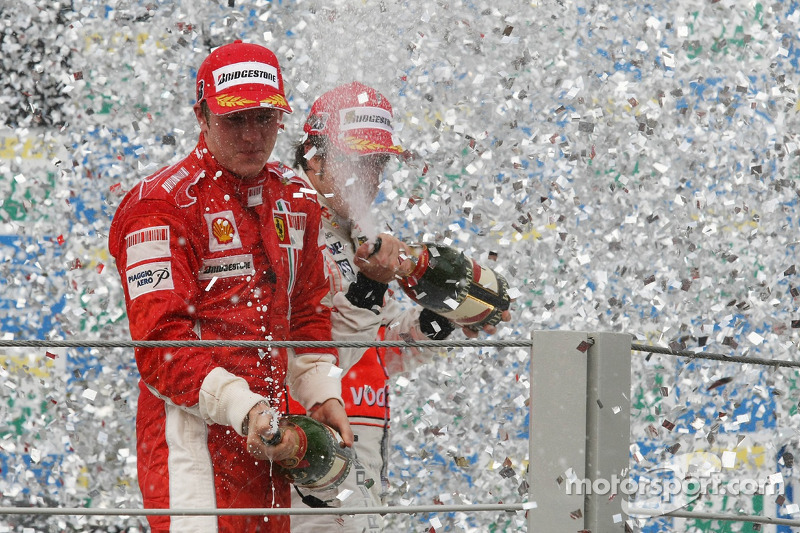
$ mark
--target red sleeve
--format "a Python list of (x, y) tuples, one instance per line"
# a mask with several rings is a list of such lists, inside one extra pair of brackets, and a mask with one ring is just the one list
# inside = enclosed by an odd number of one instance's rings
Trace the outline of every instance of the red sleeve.
[[(185, 222), (180, 217), (167, 214), (138, 214), (134, 216), (122, 215), (116, 220), (112, 224), (109, 245), (124, 287), (131, 338), (135, 340), (197, 340), (198, 336), (194, 331), (193, 302), (197, 301), (201, 290), (196, 281), (198, 266), (191, 237), (184, 228)], [(179, 348), (135, 348), (136, 360), (142, 380), (164, 397), (179, 405), (192, 406), (197, 404), (199, 392), (203, 380), (212, 368), (210, 352), (201, 348), (183, 347)], [(130, 244), (146, 241), (145, 253), (138, 252)]]

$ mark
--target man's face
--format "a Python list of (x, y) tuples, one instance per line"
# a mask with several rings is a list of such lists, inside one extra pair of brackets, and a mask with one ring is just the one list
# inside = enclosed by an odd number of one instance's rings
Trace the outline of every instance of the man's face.
[(325, 173), (331, 179), (333, 186), (333, 192), (336, 196), (331, 206), (339, 213), (352, 218), (357, 210), (369, 207), (376, 198), (381, 178), (390, 156), (386, 154), (373, 154), (361, 156), (357, 156), (344, 153), (335, 148), (331, 148), (326, 157)]
[(208, 148), (220, 165), (238, 177), (246, 179), (257, 176), (267, 163), (274, 148), (281, 125), (283, 112), (272, 108), (251, 109), (218, 116), (208, 112), (207, 116), (203, 113), (200, 105), (195, 105), (195, 113), (202, 132), (205, 137)]

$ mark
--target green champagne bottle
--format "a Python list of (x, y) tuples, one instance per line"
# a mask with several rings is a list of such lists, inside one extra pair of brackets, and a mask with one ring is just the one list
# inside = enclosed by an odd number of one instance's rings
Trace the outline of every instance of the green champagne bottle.
[(283, 435), (287, 432), (297, 433), (298, 444), (292, 457), (276, 463), (280, 470), (294, 485), (314, 490), (322, 490), (335, 488), (342, 483), (349, 473), (353, 459), (351, 448), (342, 448), (340, 436), (330, 427), (305, 415), (288, 415), (280, 418), (278, 431)]
[(509, 308), (508, 283), (501, 275), (465, 256), (463, 252), (451, 247), (434, 243), (407, 244), (415, 266), (411, 273), (400, 279), (400, 286), (412, 300), (457, 324), (478, 331), (484, 324), (495, 325), (501, 320), (502, 313)]

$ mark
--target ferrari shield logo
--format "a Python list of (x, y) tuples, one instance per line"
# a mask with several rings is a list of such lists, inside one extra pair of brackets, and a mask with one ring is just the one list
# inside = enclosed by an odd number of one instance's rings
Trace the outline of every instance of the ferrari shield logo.
[(282, 216), (274, 215), (274, 221), (275, 227), (278, 238), (281, 243), (285, 243), (287, 240), (287, 231), (285, 218)]

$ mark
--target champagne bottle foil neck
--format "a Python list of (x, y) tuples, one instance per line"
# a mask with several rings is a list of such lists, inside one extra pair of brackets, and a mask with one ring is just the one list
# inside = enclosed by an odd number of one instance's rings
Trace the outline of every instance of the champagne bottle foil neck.
[(409, 274), (401, 279), (402, 284), (408, 287), (414, 287), (426, 272), (430, 264), (430, 254), (427, 246), (421, 245), (418, 253), (414, 254), (415, 258), (415, 267)]

